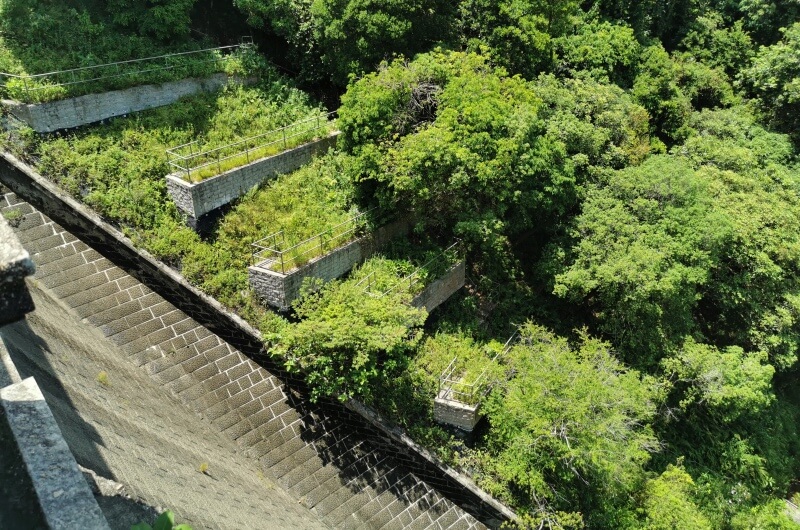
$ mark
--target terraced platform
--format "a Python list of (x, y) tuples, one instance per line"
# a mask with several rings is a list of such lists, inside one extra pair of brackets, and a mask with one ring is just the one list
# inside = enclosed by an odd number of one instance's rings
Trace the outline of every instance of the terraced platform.
[[(152, 382), (168, 391), (176, 402), (194, 412), (203, 426), (235, 443), (246, 456), (255, 477), (261, 472), (268, 483), (276, 483), (283, 492), (315, 516), (303, 522), (312, 528), (319, 523), (334, 528), (404, 528), (457, 529), (486, 528), (483, 524), (410, 470), (399, 453), (387, 444), (355, 413), (338, 404), (316, 405), (309, 402), (301, 389), (288, 388), (286, 382), (251, 359), (12, 193), (6, 193), (0, 201), (0, 211), (21, 211), (15, 232), (38, 266), (34, 281), (68, 311), (111, 341), (132, 366), (138, 367)], [(251, 524), (215, 522), (213, 527), (250, 528)], [(168, 500), (140, 493), (146, 502), (169, 504)], [(125, 376), (108, 370), (109, 381)], [(136, 414), (137, 400), (131, 395), (132, 414)], [(55, 378), (60, 377), (57, 363), (53, 365)], [(287, 517), (302, 517), (289, 510)], [(213, 503), (203, 506), (214, 511)]]

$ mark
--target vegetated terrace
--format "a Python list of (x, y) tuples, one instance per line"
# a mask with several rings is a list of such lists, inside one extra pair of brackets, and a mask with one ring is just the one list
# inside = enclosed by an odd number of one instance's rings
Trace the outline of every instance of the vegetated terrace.
[(45, 10), (11, 1), (0, 7), (0, 71), (8, 75), (2, 76), (1, 97), (28, 103), (37, 103), (151, 83), (158, 83), (190, 77), (203, 77), (220, 71), (232, 75), (244, 75), (258, 58), (251, 46), (234, 43), (221, 47), (209, 41), (190, 37), (184, 20), (155, 22), (153, 13), (137, 14), (137, 25), (153, 25), (153, 31), (161, 36), (146, 36), (129, 31), (132, 13), (126, 13), (126, 7), (108, 5), (107, 11), (79, 11), (65, 4), (48, 4)]
[[(177, 175), (189, 182), (196, 183), (227, 171), (276, 154), (306, 143), (326, 137), (335, 129), (335, 122), (329, 120), (335, 113), (317, 112), (298, 121), (275, 129), (268, 129), (264, 132), (238, 139), (219, 146), (219, 141), (210, 141), (206, 138), (199, 138), (188, 143), (167, 149), (167, 154), (171, 168)], [(254, 123), (251, 128), (258, 130), (258, 124)]]
[[(27, 140), (25, 145), (7, 145), (35, 163), (43, 174), (117, 225), (138, 244), (173, 266), (181, 267), (187, 277), (230, 307), (260, 312), (247, 293), (246, 268), (250, 261), (250, 243), (270, 233), (270, 229), (251, 219), (238, 223), (243, 218), (231, 212), (231, 222), (222, 221), (217, 234), (209, 241), (203, 241), (184, 224), (178, 211), (167, 194), (164, 176), (170, 171), (163, 151), (169, 146), (185, 143), (202, 134), (207, 145), (217, 142), (223, 144), (243, 136), (250, 136), (261, 130), (279, 127), (319, 113), (305, 94), (293, 88), (275, 73), (267, 69), (262, 71), (262, 81), (254, 86), (230, 85), (218, 93), (192, 96), (168, 106), (113, 120), (107, 124), (86, 127), (69, 134), (38, 138), (23, 129), (19, 134)], [(335, 171), (326, 169), (308, 179), (301, 173), (297, 178), (308, 183), (304, 193), (296, 182), (275, 190), (276, 204), (261, 219), (270, 219), (278, 215), (279, 226), (300, 237), (307, 237), (320, 230), (313, 223), (337, 223), (347, 217), (348, 207), (335, 190)], [(309, 212), (305, 221), (289, 219), (294, 206)], [(253, 194), (241, 203), (244, 212), (258, 202), (258, 196)]]

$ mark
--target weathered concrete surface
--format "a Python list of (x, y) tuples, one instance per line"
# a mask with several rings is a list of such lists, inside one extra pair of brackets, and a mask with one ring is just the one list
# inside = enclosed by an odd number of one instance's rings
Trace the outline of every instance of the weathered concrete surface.
[[(25, 285), (24, 279), (34, 273), (35, 267), (28, 253), (20, 244), (4, 216), (0, 216), (0, 326), (7, 323), (23, 318), (26, 313), (34, 309), (33, 303)], [(19, 214), (14, 213), (11, 219), (17, 219)]]
[[(57, 299), (119, 346), (126, 358), (201, 417), (210, 428), (236, 442), (260, 468), (264, 476), (276, 482), (333, 528), (482, 528), (482, 524), (431, 486), (436, 486), (455, 498), (464, 492), (439, 472), (420, 467), (411, 449), (401, 450), (373, 430), (359, 415), (335, 404), (314, 405), (308, 402), (303, 385), (272, 374), (227, 343), (28, 205), (26, 215), (17, 232), (38, 265), (36, 280), (52, 292)], [(485, 509), (481, 500), (466, 495), (463, 504), (478, 513)], [(9, 193), (0, 205), (0, 210), (19, 204), (19, 199)], [(144, 478), (120, 481), (129, 485), (148, 483)], [(106, 369), (111, 389), (116, 378)], [(136, 454), (150, 454), (143, 447)], [(189, 436), (193, 446), (198, 436)], [(416, 473), (425, 472), (424, 481)], [(502, 519), (490, 520), (497, 525)]]
[(393, 239), (407, 233), (411, 224), (404, 219), (379, 228), (372, 233), (345, 244), (325, 254), (310, 261), (302, 267), (283, 274), (279, 271), (269, 270), (269, 262), (262, 262), (248, 268), (249, 283), (263, 302), (282, 311), (287, 310), (293, 301), (299, 297), (302, 286), (306, 278), (315, 278), (326, 282), (344, 275), (356, 265), (371, 256), (380, 248)]
[(192, 78), (155, 85), (143, 85), (126, 89), (86, 95), (44, 103), (28, 104), (4, 99), (2, 103), (12, 115), (32, 128), (36, 132), (43, 133), (72, 128), (96, 122), (113, 117), (166, 105), (173, 103), (182, 97), (202, 92), (212, 92), (218, 90), (229, 81), (229, 76), (223, 73), (218, 73), (203, 79)]
[(80, 471), (34, 378), (28, 378), (0, 390), (0, 401), (33, 485), (45, 519), (51, 529), (71, 529), (102, 530), (110, 528)]
[(21, 382), (22, 379), (19, 374), (10, 356), (6, 347), (2, 340), (0, 340), (0, 388), (2, 388), (17, 383)]
[(335, 146), (340, 133), (336, 131), (327, 137), (292, 148), (278, 154), (260, 159), (243, 166), (225, 172), (197, 183), (187, 182), (182, 174), (175, 173), (166, 176), (167, 189), (177, 207), (191, 218), (190, 225), (202, 216), (233, 201), (264, 182), (283, 174), (292, 172), (307, 164), (315, 156)]

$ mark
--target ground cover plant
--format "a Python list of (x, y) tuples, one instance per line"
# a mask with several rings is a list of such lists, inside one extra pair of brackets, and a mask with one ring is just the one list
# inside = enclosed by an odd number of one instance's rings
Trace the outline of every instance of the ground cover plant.
[[(253, 317), (257, 324), (264, 312), (248, 289), (246, 271), (252, 256), (250, 243), (275, 231), (285, 230), (289, 237), (306, 238), (344, 220), (351, 214), (347, 196), (336, 184), (341, 164), (334, 158), (292, 176), (289, 182), (278, 181), (267, 189), (248, 195), (221, 225), (211, 240), (202, 240), (186, 225), (166, 192), (165, 176), (169, 169), (164, 151), (168, 146), (186, 142), (205, 132), (216, 141), (225, 142), (242, 135), (249, 135), (265, 124), (283, 124), (317, 112), (306, 95), (291, 87), (274, 73), (255, 86), (230, 85), (217, 94), (206, 94), (186, 98), (172, 105), (113, 120), (107, 124), (87, 127), (73, 133), (32, 140), (24, 154), (47, 176), (120, 228), (138, 244), (169, 264), (180, 269), (190, 280), (227, 305)], [(265, 225), (266, 218), (274, 220), (273, 225)]]
[(294, 313), (301, 321), (283, 327), (272, 351), (288, 370), (303, 374), (311, 385), (312, 400), (333, 395), (343, 402), (354, 397), (370, 400), (377, 381), (389, 374), (399, 373), (413, 356), (423, 336), (422, 326), (427, 318), (426, 310), (414, 307), (412, 301), (424, 288), (443, 274), (460, 257), (455, 251), (444, 252), (421, 241), (397, 241), (353, 270), (346, 279), (332, 281), (321, 287), (312, 283), (306, 284), (306, 292), (294, 305)]

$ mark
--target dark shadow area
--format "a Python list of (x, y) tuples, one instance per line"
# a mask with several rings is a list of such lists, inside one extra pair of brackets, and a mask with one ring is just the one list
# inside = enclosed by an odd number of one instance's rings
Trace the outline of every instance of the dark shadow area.
[(447, 476), (436, 466), (422, 458), (408, 447), (392, 439), (385, 433), (356, 412), (341, 404), (330, 401), (311, 403), (304, 394), (287, 391), (288, 403), (302, 415), (301, 439), (312, 447), (324, 464), (334, 465), (337, 469), (338, 487), (344, 487), (352, 493), (360, 493), (370, 486), (378, 493), (388, 493), (407, 506), (413, 505), (421, 512), (429, 512), (434, 519), (449, 510), (449, 505), (437, 502), (440, 495), (463, 509), (488, 526), (495, 527), (504, 519), (489, 506), (485, 505), (465, 491), (463, 487)]

